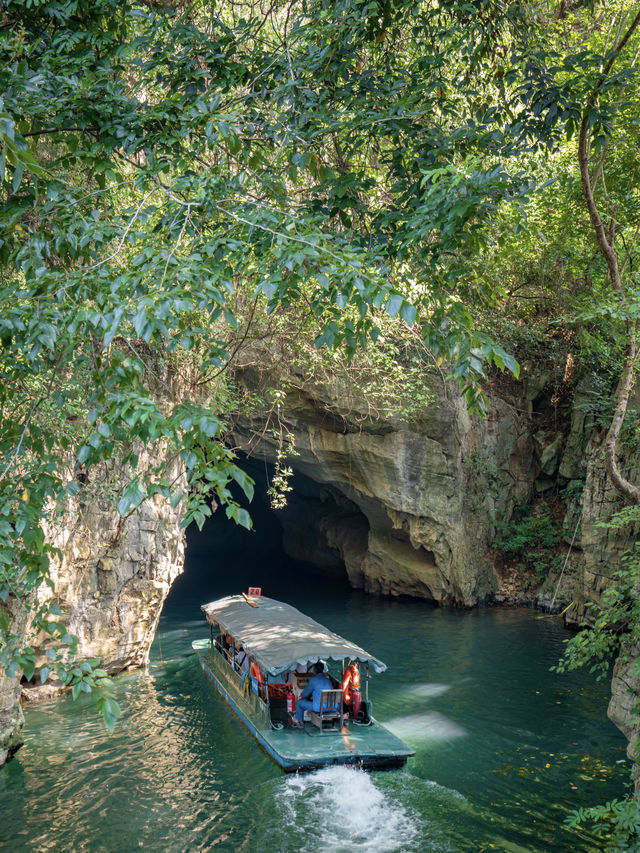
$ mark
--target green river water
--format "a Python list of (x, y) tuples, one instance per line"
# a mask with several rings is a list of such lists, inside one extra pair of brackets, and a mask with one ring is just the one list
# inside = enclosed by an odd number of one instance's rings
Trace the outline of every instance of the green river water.
[[(559, 676), (549, 672), (567, 635), (560, 620), (523, 610), (446, 611), (418, 601), (379, 599), (351, 590), (339, 581), (322, 581), (283, 559), (269, 570), (264, 552), (261, 572), (256, 572), (256, 553), (230, 547), (227, 552), (191, 549), (189, 568), (167, 599), (148, 669), (117, 678), (117, 693), (124, 714), (112, 736), (106, 732), (88, 696), (74, 702), (68, 697), (26, 710), (26, 745), (0, 773), (0, 850), (117, 853), (129, 851), (376, 851), (594, 851), (600, 849), (596, 839), (564, 830), (562, 820), (570, 809), (597, 803), (625, 793), (629, 772), (624, 739), (606, 718), (607, 686), (582, 673)], [(201, 672), (190, 645), (193, 639), (208, 635), (199, 607), (205, 602), (248, 586), (261, 583), (266, 594), (286, 600), (384, 660), (389, 670), (370, 682), (375, 716), (417, 750), (404, 770), (369, 774), (355, 769), (329, 768), (314, 773), (287, 776), (266, 756)], [(225, 574), (210, 569), (224, 559)]]

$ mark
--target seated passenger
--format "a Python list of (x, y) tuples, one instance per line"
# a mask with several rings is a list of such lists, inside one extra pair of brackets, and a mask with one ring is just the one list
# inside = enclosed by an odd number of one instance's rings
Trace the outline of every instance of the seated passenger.
[(231, 663), (231, 651), (233, 642), (231, 636), (227, 633), (221, 634), (221, 647), (223, 652), (229, 661)]
[(241, 645), (237, 647), (235, 658), (236, 667), (239, 672), (243, 673), (249, 670), (250, 663), (248, 656)]
[(325, 690), (332, 690), (333, 686), (327, 674), (324, 673), (324, 663), (319, 661), (312, 667), (314, 674), (310, 679), (308, 683), (302, 692), (300, 698), (296, 704), (296, 710), (293, 725), (302, 728), (304, 720), (304, 712), (308, 709), (319, 713), (320, 709), (321, 693)]

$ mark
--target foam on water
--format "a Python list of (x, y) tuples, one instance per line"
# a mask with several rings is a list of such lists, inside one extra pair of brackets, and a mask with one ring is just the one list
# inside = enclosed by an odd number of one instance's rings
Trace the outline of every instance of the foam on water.
[(346, 853), (350, 851), (378, 851), (385, 853), (422, 849), (419, 837), (419, 826), (415, 818), (401, 805), (376, 786), (371, 775), (356, 769), (345, 767), (330, 767), (308, 774), (301, 774), (288, 778), (278, 795), (279, 805), (283, 811), (292, 849), (320, 853)]

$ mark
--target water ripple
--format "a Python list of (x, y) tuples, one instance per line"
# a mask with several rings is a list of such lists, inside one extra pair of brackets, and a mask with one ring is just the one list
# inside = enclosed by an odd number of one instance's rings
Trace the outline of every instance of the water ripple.
[[(614, 762), (624, 756), (624, 740), (605, 718), (606, 690), (579, 673), (560, 679), (547, 670), (562, 648), (563, 628), (516, 613), (448, 613), (412, 603), (354, 597), (353, 601), (313, 599), (312, 616), (353, 637), (391, 663), (387, 674), (370, 682), (375, 714), (417, 749), (405, 772), (367, 774), (351, 768), (330, 768), (306, 775), (284, 776), (260, 749), (212, 686), (203, 677), (188, 644), (207, 631), (189, 609), (165, 619), (149, 670), (120, 677), (114, 684), (124, 715), (110, 736), (96, 715), (91, 698), (65, 699), (27, 710), (27, 744), (0, 773), (0, 851), (10, 853), (195, 853), (202, 851), (288, 853), (415, 853), (476, 853), (480, 848), (539, 853), (595, 850), (593, 839), (566, 831), (561, 824), (568, 810), (620, 795), (629, 769)], [(415, 642), (406, 643), (408, 624)]]

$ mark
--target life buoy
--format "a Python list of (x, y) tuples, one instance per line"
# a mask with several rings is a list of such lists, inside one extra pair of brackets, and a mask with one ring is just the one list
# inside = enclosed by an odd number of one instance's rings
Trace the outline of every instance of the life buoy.
[(360, 685), (360, 675), (357, 663), (350, 663), (346, 668), (343, 677), (342, 687), (344, 700), (346, 704), (351, 704), (352, 700), (352, 690), (358, 690)]
[(252, 662), (250, 666), (250, 674), (253, 679), (254, 677), (260, 686), (262, 683), (262, 675), (259, 667), (256, 662)]

